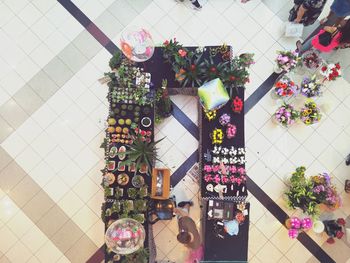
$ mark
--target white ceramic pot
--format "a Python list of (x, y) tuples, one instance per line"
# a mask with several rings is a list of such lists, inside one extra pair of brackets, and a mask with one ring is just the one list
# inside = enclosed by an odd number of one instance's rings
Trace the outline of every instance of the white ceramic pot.
[(324, 231), (325, 227), (325, 226), (322, 221), (316, 220), (318, 221), (314, 221), (312, 228), (312, 229), (316, 234), (320, 234)]

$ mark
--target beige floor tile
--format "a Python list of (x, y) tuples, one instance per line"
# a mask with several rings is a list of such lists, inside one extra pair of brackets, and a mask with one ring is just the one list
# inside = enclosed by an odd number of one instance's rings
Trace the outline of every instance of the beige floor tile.
[(22, 208), (22, 209), (31, 220), (35, 223), (39, 221), (47, 212), (48, 210), (54, 206), (54, 203), (51, 198), (47, 195), (45, 191), (41, 190)]
[(0, 237), (1, 235), (0, 242), (0, 252), (4, 254), (18, 241), (18, 239), (15, 235), (7, 226), (2, 226), (4, 227), (0, 228)]
[[(77, 263), (86, 262), (86, 260), (90, 258), (98, 249), (98, 248), (91, 240), (91, 239), (84, 235), (84, 236), (77, 241), (74, 246), (65, 253), (65, 255), (71, 262), (72, 263)], [(85, 249), (80, 249), (83, 248)]]
[[(64, 253), (70, 249), (84, 234), (81, 230), (73, 221), (69, 220), (62, 226), (62, 228), (58, 230), (51, 239), (51, 240), (59, 250), (63, 253)], [(103, 229), (101, 229), (101, 233), (103, 233)]]
[(18, 91), (13, 97), (13, 98), (24, 110), (27, 114), (31, 114), (35, 112), (39, 107), (43, 105), (44, 102), (40, 96), (34, 92), (32, 88), (28, 85), (26, 85)]
[(251, 249), (254, 254), (258, 253), (260, 249), (264, 246), (267, 241), (267, 239), (259, 230), (259, 229), (253, 226), (250, 226), (249, 237), (249, 248)]
[(72, 219), (84, 232), (86, 231), (96, 223), (99, 219), (95, 213), (87, 206), (85, 204), (72, 218)]
[(33, 256), (26, 262), (29, 263), (40, 263), (40, 261), (36, 258), (38, 257)]
[(51, 241), (47, 241), (36, 253), (35, 255), (39, 260), (41, 262), (55, 262), (62, 257), (62, 253), (60, 251)]
[(71, 217), (80, 209), (83, 207), (84, 203), (74, 192), (75, 191), (70, 191), (64, 195), (62, 199), (58, 202), (59, 205), (68, 216)]
[(100, 220), (98, 220), (86, 233), (89, 238), (94, 242), (97, 247), (101, 247), (104, 243), (105, 241), (104, 239), (105, 227), (104, 223)]
[(289, 238), (288, 234), (288, 230), (283, 226), (281, 226), (279, 230), (270, 238), (270, 240), (282, 253), (286, 253), (297, 240)]
[(44, 101), (46, 101), (57, 91), (58, 87), (56, 83), (42, 70), (41, 69), (29, 82), (30, 86), (36, 94), (40, 96), (40, 98)]
[(21, 237), (21, 241), (33, 252), (31, 253), (36, 253), (48, 240), (48, 239), (44, 233), (35, 225), (33, 225), (26, 234), (25, 234)]
[(23, 210), (19, 210), (14, 217), (11, 218), (7, 223), (7, 225), (17, 237), (21, 239), (25, 233), (27, 233), (32, 226), (33, 226), (33, 222), (21, 211)]
[(277, 262), (275, 263), (279, 262), (279, 261), (283, 255), (282, 254), (272, 243), (268, 241), (260, 250), (260, 251), (254, 256), (258, 258), (263, 262), (271, 262), (269, 263)]
[(162, 252), (166, 253), (164, 254), (166, 255), (176, 246), (178, 242), (175, 235), (170, 231), (168, 229), (164, 229), (155, 237), (155, 241), (157, 245), (161, 247)]
[(0, 133), (0, 143), (2, 143), (14, 130), (10, 125), (8, 122), (6, 122), (0, 115), (0, 128), (1, 126)]
[[(1, 147), (0, 148), (0, 171), (1, 171), (13, 160), (11, 156)], [(1, 128), (2, 130), (2, 127)]]
[(25, 246), (20, 242), (17, 242), (6, 254), (7, 258), (12, 262), (26, 262), (29, 260), (32, 255), (31, 251)]
[[(259, 220), (255, 225), (264, 235), (268, 238), (272, 237), (274, 233), (276, 233), (279, 228), (280, 228), (281, 224), (268, 210)], [(252, 211), (254, 209), (253, 207)]]
[(10, 124), (13, 128), (18, 128), (28, 117), (28, 115), (16, 101), (12, 99), (8, 101), (0, 107), (0, 114), (6, 122)]
[(22, 207), (32, 199), (40, 190), (40, 188), (36, 182), (28, 175), (26, 175), (11, 191), (9, 194), (10, 196), (16, 203), (19, 207)]
[(312, 254), (299, 242), (295, 242), (295, 243), (287, 253), (285, 253), (286, 258), (293, 262), (303, 263), (308, 261), (312, 256)]
[(19, 210), (18, 206), (15, 203), (8, 195), (4, 195), (0, 201), (0, 220), (4, 223), (9, 221)]
[(37, 223), (37, 225), (42, 232), (47, 236), (51, 239), (57, 231), (62, 228), (62, 227), (69, 219), (68, 217), (58, 205), (54, 205)]

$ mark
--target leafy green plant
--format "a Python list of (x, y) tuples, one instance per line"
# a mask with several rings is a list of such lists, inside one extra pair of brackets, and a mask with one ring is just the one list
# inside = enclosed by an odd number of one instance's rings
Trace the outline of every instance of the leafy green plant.
[(216, 78), (220, 77), (227, 67), (229, 66), (229, 62), (227, 61), (218, 63), (214, 63), (213, 59), (210, 55), (209, 59), (205, 59), (201, 69), (201, 77), (204, 82), (212, 80)]
[(122, 263), (148, 263), (149, 255), (149, 250), (146, 248), (141, 248), (135, 252), (131, 254), (127, 255), (126, 256), (122, 261)]
[(137, 212), (145, 212), (147, 209), (147, 202), (146, 200), (138, 199), (140, 200), (135, 200), (134, 203), (134, 210)]
[(126, 191), (128, 192), (128, 196), (132, 199), (136, 199), (136, 198), (138, 194), (138, 192), (136, 188), (130, 188)]
[(140, 198), (144, 198), (148, 196), (148, 190), (147, 186), (144, 186), (139, 189), (139, 194)]
[(135, 135), (135, 138), (129, 148), (125, 153), (118, 153), (118, 155), (121, 154), (126, 154), (128, 160), (122, 161), (120, 165), (131, 165), (131, 163), (135, 163), (135, 168), (136, 166), (135, 174), (143, 165), (147, 165), (149, 174), (151, 174), (151, 168), (154, 161), (156, 160), (160, 161), (157, 157), (157, 150), (156, 145), (164, 139), (164, 138), (154, 142), (149, 142), (143, 141), (142, 136), (138, 135)]
[(121, 64), (123, 59), (123, 55), (121, 51), (119, 49), (112, 55), (114, 56), (110, 59), (109, 64), (110, 67), (113, 71), (113, 69), (117, 69)]
[(317, 216), (319, 213), (318, 205), (319, 203), (313, 191), (313, 182), (305, 177), (305, 167), (297, 167), (296, 171), (292, 175), (290, 179), (290, 183), (289, 190), (285, 193), (288, 199), (287, 204), (290, 208), (298, 208), (302, 209), (304, 213), (306, 213), (311, 216)]
[(120, 188), (119, 186), (115, 188), (115, 195), (114, 195), (116, 199), (120, 199), (123, 195), (123, 188)]
[(131, 215), (131, 217), (132, 218), (137, 221), (141, 223), (142, 224), (144, 223), (145, 219), (144, 214), (135, 214)]

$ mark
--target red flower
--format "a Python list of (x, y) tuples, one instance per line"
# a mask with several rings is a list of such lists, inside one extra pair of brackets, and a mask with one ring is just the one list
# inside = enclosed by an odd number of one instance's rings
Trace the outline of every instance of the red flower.
[(190, 68), (193, 72), (196, 68), (196, 67), (193, 63), (190, 67)]
[(169, 45), (169, 41), (167, 40), (162, 44), (165, 46)]
[(215, 67), (211, 67), (210, 70), (211, 72), (215, 73), (216, 72), (216, 68)]
[(331, 238), (328, 238), (326, 242), (329, 244), (334, 244), (335, 242), (334, 238), (330, 237)]
[(242, 111), (243, 107), (243, 101), (237, 96), (236, 96), (232, 103), (232, 110), (237, 113), (240, 113)]
[(345, 222), (346, 223), (344, 219), (342, 218), (338, 218), (337, 221), (338, 224), (344, 226), (345, 226)]
[(339, 63), (336, 63), (335, 65), (336, 69), (340, 70), (339, 69), (341, 68)]
[(233, 81), (237, 78), (234, 76), (230, 76), (229, 79), (231, 81)]
[(184, 50), (182, 49), (181, 48), (178, 52), (181, 57), (185, 57), (187, 54), (188, 53)]
[(323, 72), (327, 70), (327, 66), (323, 66), (321, 69)]
[(339, 240), (340, 239), (343, 237), (344, 233), (345, 232), (339, 231), (336, 232), (336, 236)]

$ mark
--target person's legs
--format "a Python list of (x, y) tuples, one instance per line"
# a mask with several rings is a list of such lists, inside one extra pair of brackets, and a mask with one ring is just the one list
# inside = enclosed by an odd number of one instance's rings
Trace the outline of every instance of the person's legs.
[(177, 206), (181, 208), (184, 208), (189, 207), (193, 205), (193, 202), (191, 201), (181, 201), (183, 202), (179, 202)]
[(301, 55), (312, 48), (312, 38), (311, 38), (304, 43), (300, 43), (302, 42), (298, 40), (296, 43), (299, 55)]

